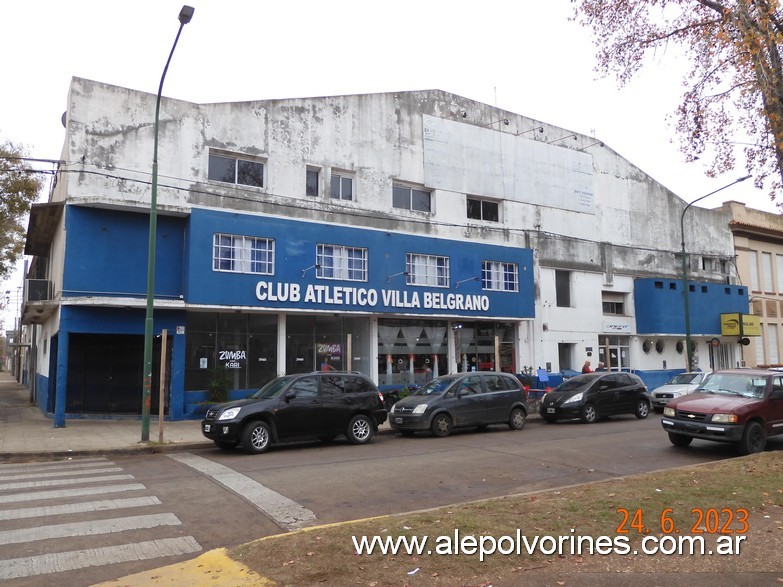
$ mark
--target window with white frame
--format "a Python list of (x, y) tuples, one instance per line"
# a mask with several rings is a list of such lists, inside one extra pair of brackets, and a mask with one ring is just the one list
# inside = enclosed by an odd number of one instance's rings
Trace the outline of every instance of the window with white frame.
[(762, 270), (764, 290), (766, 292), (773, 292), (773, 278), (772, 255), (771, 253), (764, 252), (762, 255)]
[(758, 366), (768, 364), (765, 362), (764, 349), (764, 339), (768, 336), (762, 329), (761, 337), (754, 337), (756, 364)]
[(264, 163), (260, 161), (228, 155), (210, 153), (209, 157), (208, 172), (208, 180), (217, 181), (240, 185), (256, 187), (264, 187)]
[(776, 261), (777, 289), (777, 293), (783, 293), (783, 255), (778, 254), (776, 257)]
[(333, 171), (331, 175), (331, 187), (330, 196), (335, 199), (348, 200), (353, 200), (353, 177), (342, 172), (337, 172)]
[(213, 237), (213, 271), (219, 271), (270, 275), (274, 274), (274, 239), (215, 233)]
[(496, 222), (499, 222), (499, 203), (495, 201), (486, 200), (468, 197), (467, 200), (467, 218), (472, 219)]
[(779, 362), (778, 350), (777, 325), (773, 324), (769, 324), (767, 327), (767, 335), (766, 341), (768, 353), (769, 353), (768, 360), (768, 365), (777, 365)]
[(323, 244), (318, 244), (316, 254), (317, 278), (355, 281), (367, 281), (367, 248), (362, 248)]
[(448, 287), (450, 278), (449, 261), (449, 257), (408, 253), (406, 256), (406, 284), (411, 285), (441, 287)]
[(431, 196), (430, 192), (423, 190), (398, 184), (393, 184), (393, 208), (427, 212), (431, 212)]
[(758, 253), (755, 251), (750, 251), (748, 255), (750, 273), (751, 287), (752, 291), (760, 291), (759, 281), (758, 266)]
[(518, 266), (514, 263), (510, 263), (490, 261), (482, 261), (482, 289), (486, 290), (514, 292), (518, 291)]

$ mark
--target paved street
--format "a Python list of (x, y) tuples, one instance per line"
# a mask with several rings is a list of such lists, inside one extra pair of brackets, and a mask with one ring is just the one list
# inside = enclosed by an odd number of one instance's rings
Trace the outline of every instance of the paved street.
[[(198, 422), (165, 423), (179, 442), (139, 443), (139, 421), (85, 420), (70, 421), (60, 430), (27, 403), (26, 391), (3, 374), (0, 378), (0, 441), (4, 448), (0, 465), (0, 580), (14, 587), (47, 585), (54, 580), (79, 587), (189, 559), (213, 550), (302, 527), (427, 508), (490, 497), (543, 490), (694, 463), (706, 463), (735, 456), (734, 447), (700, 442), (685, 450), (670, 446), (656, 416), (641, 421), (632, 416), (620, 416), (591, 425), (574, 422), (548, 424), (532, 416), (522, 432), (495, 425), (484, 432), (460, 431), (445, 439), (423, 434), (410, 439), (396, 436), (386, 429), (367, 446), (354, 446), (340, 439), (327, 446), (315, 441), (275, 447), (265, 455), (247, 455), (238, 450), (224, 452), (201, 438)], [(769, 449), (778, 451), (783, 443), (773, 440)]]

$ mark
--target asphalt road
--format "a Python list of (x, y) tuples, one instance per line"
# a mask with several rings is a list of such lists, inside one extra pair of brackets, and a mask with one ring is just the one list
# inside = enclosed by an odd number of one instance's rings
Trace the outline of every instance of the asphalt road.
[[(656, 415), (641, 421), (632, 416), (620, 416), (591, 425), (572, 423), (547, 424), (534, 417), (521, 432), (500, 425), (481, 432), (469, 430), (442, 439), (424, 435), (408, 438), (383, 433), (367, 446), (353, 446), (340, 439), (331, 444), (301, 443), (272, 448), (267, 454), (252, 456), (240, 452), (211, 449), (169, 454), (106, 457), (24, 465), (3, 465), (0, 469), (0, 576), (9, 587), (50, 585), (53, 581), (74, 586), (89, 585), (192, 557), (211, 548), (235, 545), (291, 528), (381, 515), (606, 479), (684, 465), (714, 461), (737, 456), (733, 447), (698, 441), (685, 450), (670, 445)], [(783, 442), (772, 441), (768, 449), (779, 450)], [(107, 488), (107, 494), (95, 494), (95, 487)]]

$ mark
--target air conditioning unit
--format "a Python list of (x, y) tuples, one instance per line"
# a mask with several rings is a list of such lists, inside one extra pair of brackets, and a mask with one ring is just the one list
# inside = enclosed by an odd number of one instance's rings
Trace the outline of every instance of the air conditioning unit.
[(50, 280), (35, 279), (26, 279), (25, 296), (25, 302), (46, 301), (52, 299), (51, 284)]

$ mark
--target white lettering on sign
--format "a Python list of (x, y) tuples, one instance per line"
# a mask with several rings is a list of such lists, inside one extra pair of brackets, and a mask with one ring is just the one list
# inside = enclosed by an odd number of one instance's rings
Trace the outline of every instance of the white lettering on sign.
[(256, 296), (260, 301), (299, 302), (301, 297), (300, 292), (300, 285), (295, 283), (278, 283), (274, 284), (270, 282), (266, 282), (260, 281), (256, 287)]
[(246, 351), (240, 350), (235, 351), (229, 350), (224, 350), (219, 352), (219, 360), (223, 361), (232, 360), (234, 361), (239, 360), (246, 360)]
[(309, 284), (303, 293), (299, 283), (275, 283), (267, 281), (258, 281), (255, 290), (257, 299), (262, 302), (286, 302), (343, 306), (376, 307), (380, 303), (387, 308), (417, 309), (422, 308), (436, 310), (471, 311), (489, 312), (490, 300), (488, 295), (390, 290), (383, 289), (379, 292), (371, 288)]

